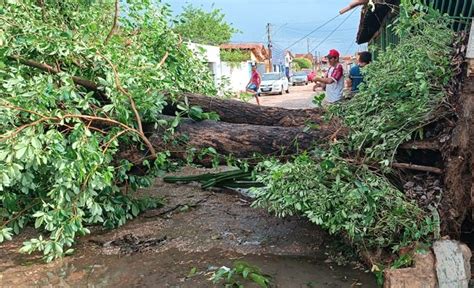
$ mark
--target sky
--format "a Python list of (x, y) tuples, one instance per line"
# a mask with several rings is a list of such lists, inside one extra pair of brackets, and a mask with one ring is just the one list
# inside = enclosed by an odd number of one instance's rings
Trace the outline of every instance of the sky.
[[(232, 42), (254, 42), (267, 43), (266, 24), (271, 24), (273, 42), (275, 49), (284, 50), (288, 48), (294, 53), (307, 53), (308, 49), (314, 54), (320, 53), (325, 56), (330, 49), (336, 49), (343, 55), (353, 54), (358, 51), (366, 50), (366, 46), (359, 46), (355, 42), (360, 16), (360, 9), (355, 10), (352, 14), (347, 13), (336, 18), (303, 40), (295, 44), (295, 42), (337, 15), (339, 10), (348, 4), (350, 0), (225, 0), (166, 0), (162, 2), (170, 4), (175, 14), (179, 14), (184, 6), (188, 4), (199, 7), (207, 11), (218, 8), (226, 15), (226, 20), (242, 32), (233, 36)], [(340, 24), (340, 27), (333, 33), (332, 33)]]

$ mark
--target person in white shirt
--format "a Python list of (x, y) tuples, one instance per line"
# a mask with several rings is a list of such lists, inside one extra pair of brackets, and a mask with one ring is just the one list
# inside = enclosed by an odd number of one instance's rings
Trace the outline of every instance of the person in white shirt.
[(340, 53), (336, 50), (332, 49), (327, 56), (328, 60), (330, 66), (324, 78), (319, 77), (315, 77), (313, 81), (321, 83), (323, 87), (325, 87), (326, 96), (324, 101), (329, 104), (337, 102), (343, 98), (344, 80), (344, 70), (342, 64), (339, 63)]

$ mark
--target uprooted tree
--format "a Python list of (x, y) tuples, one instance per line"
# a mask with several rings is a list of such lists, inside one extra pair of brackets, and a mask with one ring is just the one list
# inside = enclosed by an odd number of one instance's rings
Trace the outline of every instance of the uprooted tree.
[[(357, 97), (327, 112), (321, 109), (293, 110), (260, 107), (235, 101), (203, 96), (216, 94), (211, 77), (178, 35), (169, 28), (170, 13), (165, 6), (155, 6), (147, 1), (19, 1), (8, 1), (0, 10), (0, 242), (10, 239), (28, 224), (33, 224), (43, 235), (24, 243), (23, 252), (43, 251), (47, 261), (71, 252), (76, 236), (88, 233), (87, 225), (100, 224), (110, 228), (121, 225), (144, 210), (159, 204), (159, 199), (134, 199), (132, 191), (151, 184), (153, 178), (174, 167), (176, 158), (208, 164), (238, 159), (252, 162), (264, 187), (254, 189), (256, 204), (280, 215), (301, 214), (334, 233), (341, 233), (358, 244), (363, 243), (368, 247), (394, 248), (433, 238), (440, 225), (437, 211), (441, 211), (442, 233), (456, 235), (467, 210), (466, 205), (459, 205), (464, 191), (452, 192), (458, 184), (446, 185), (446, 194), (454, 197), (428, 205), (408, 199), (400, 190), (409, 181), (407, 173), (395, 173), (397, 168), (415, 169), (436, 174), (442, 173), (443, 164), (436, 165), (426, 159), (416, 164), (395, 162), (409, 157), (399, 147), (403, 143), (421, 136), (451, 135), (453, 127), (462, 116), (449, 106), (459, 102), (453, 63), (463, 54), (453, 48), (453, 34), (439, 15), (432, 11), (414, 10), (410, 4), (397, 26), (402, 42), (382, 55), (366, 71), (368, 80)], [(465, 168), (468, 157), (463, 146), (456, 150), (448, 147), (440, 162), (447, 162), (461, 152), (466, 157), (455, 168), (445, 167), (447, 175), (457, 167)]]

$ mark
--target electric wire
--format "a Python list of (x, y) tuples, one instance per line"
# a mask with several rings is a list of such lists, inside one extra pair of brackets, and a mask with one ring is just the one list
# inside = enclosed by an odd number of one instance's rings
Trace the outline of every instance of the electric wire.
[(337, 15), (328, 20), (314, 29), (310, 32), (305, 35), (284, 49), (285, 50), (287, 50), (292, 47), (304, 40), (317, 31), (331, 22), (340, 16), (340, 14), (337, 14)]
[(330, 32), (327, 37), (326, 37), (315, 46), (311, 51), (313, 53), (323, 44), (336, 32), (337, 32), (340, 27), (353, 15), (356, 10), (357, 9), (353, 9), (349, 15), (345, 18), (344, 17), (343, 21)]

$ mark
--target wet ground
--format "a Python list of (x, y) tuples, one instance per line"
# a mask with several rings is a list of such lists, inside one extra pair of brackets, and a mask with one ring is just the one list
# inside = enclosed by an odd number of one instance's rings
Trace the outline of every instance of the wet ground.
[[(243, 260), (258, 267), (272, 277), (273, 287), (376, 287), (374, 277), (369, 273), (364, 272), (359, 264), (342, 259), (345, 266), (339, 266), (338, 250), (334, 244), (337, 240), (303, 219), (295, 217), (279, 219), (262, 210), (251, 208), (249, 200), (242, 195), (228, 191), (204, 191), (195, 185), (180, 186), (162, 183), (158, 180), (155, 186), (139, 193), (149, 195), (164, 197), (166, 205), (162, 208), (149, 211), (119, 229), (111, 231), (95, 231), (89, 236), (80, 239), (73, 256), (48, 264), (43, 264), (37, 257), (20, 255), (16, 252), (22, 241), (32, 236), (33, 231), (27, 231), (15, 241), (0, 245), (0, 287), (215, 287), (219, 287), (208, 280), (214, 269), (223, 266), (231, 267), (234, 261)], [(182, 173), (187, 175), (204, 172), (195, 168), (187, 168)]]

